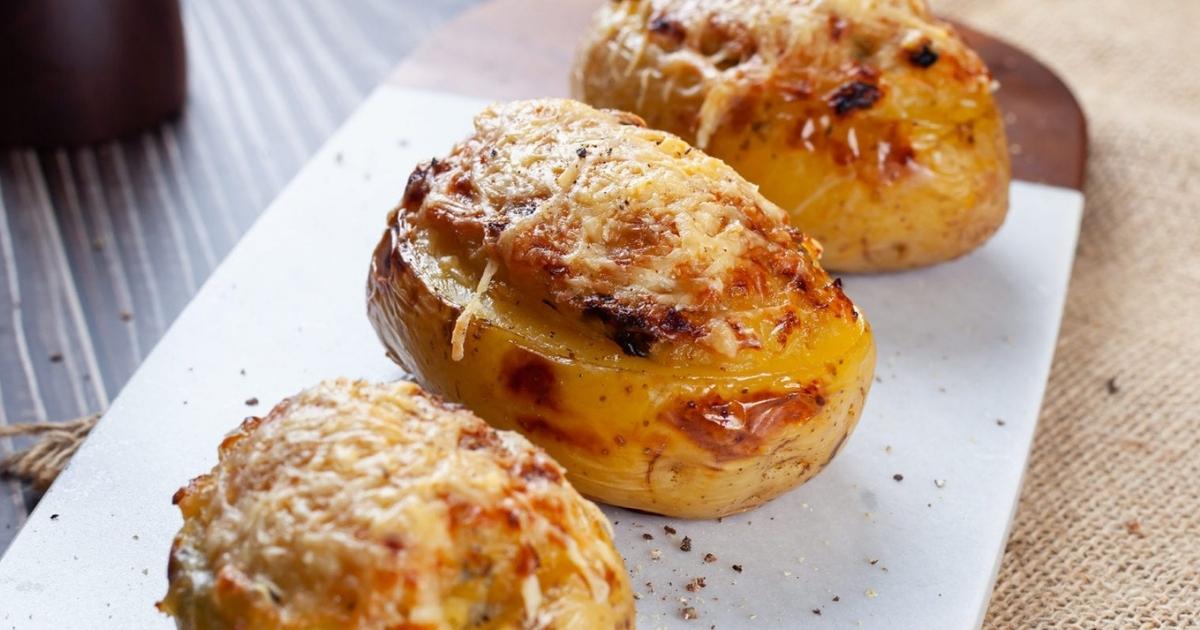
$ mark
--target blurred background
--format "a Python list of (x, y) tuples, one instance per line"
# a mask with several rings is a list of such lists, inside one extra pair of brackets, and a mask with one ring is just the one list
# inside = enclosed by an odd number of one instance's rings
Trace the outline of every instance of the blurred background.
[[(102, 411), (214, 268), (305, 161), (410, 49), (473, 0), (183, 0), (180, 4), (187, 62), (187, 94), (181, 115), (119, 139), (74, 147), (29, 148), (28, 142), (0, 148), (0, 425), (66, 420)], [(24, 5), (69, 9), (89, 5), (97, 12), (137, 1), (13, 0), (0, 10), (6, 48), (20, 36), (34, 37), (29, 22), (67, 24), (55, 35), (64, 38), (112, 36), (113, 41), (95, 44), (102, 54), (145, 33), (113, 34), (104, 16), (23, 11)], [(14, 480), (0, 480), (0, 554), (8, 545), (41, 493)], [(33, 66), (81, 62), (54, 49), (63, 42), (24, 42), (37, 48), (20, 69), (10, 65), (4, 72), (48, 73)], [(32, 437), (0, 438), (0, 458), (29, 445)], [(142, 48), (121, 59), (127, 68), (153, 52)], [(30, 86), (0, 83), (6, 101)], [(93, 51), (88, 72), (105, 71)], [(144, 69), (130, 83), (135, 89), (147, 76)], [(52, 125), (49, 132), (61, 132), (70, 120)], [(54, 103), (38, 103), (39, 112)]]

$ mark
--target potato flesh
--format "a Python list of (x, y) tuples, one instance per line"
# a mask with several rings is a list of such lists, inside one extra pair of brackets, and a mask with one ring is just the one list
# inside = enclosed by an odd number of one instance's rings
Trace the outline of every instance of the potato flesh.
[(1002, 119), (991, 94), (991, 77), (981, 61), (946, 24), (934, 20), (922, 3), (825, 0), (798, 3), (773, 0), (625, 1), (602, 6), (582, 45), (573, 78), (573, 95), (596, 106), (631, 110), (652, 125), (677, 134), (730, 164), (791, 215), (793, 222), (825, 246), (824, 267), (844, 271), (876, 271), (926, 265), (954, 258), (982, 244), (1000, 226), (1006, 213), (1010, 169)]
[(551, 315), (486, 300), (470, 327), (464, 360), (451, 360), (450, 329), (470, 291), (469, 285), (451, 280), (471, 273), (450, 271), (423, 252), (393, 245), (393, 235), (387, 234), (378, 247), (371, 271), (369, 314), (391, 357), (434, 391), (466, 405), (496, 427), (521, 431), (567, 469), (567, 478), (584, 495), (611, 504), (679, 517), (710, 518), (748, 510), (811, 478), (832, 459), (858, 421), (873, 375), (875, 351), (868, 325), (861, 317), (832, 318), (786, 353), (730, 371), (666, 367), (616, 352), (608, 340), (583, 333), (558, 334), (566, 328)]

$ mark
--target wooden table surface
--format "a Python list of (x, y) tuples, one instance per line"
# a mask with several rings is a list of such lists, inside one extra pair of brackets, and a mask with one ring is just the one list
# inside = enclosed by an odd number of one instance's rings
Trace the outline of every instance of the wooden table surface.
[[(309, 156), (401, 58), (438, 25), (477, 0), (184, 0), (190, 93), (184, 114), (177, 120), (138, 137), (87, 148), (50, 150), (0, 150), (0, 424), (65, 420), (103, 410), (218, 263)], [(15, 535), (39, 495), (12, 480), (0, 482), (0, 554)], [(23, 446), (23, 440), (0, 440), (0, 458)]]

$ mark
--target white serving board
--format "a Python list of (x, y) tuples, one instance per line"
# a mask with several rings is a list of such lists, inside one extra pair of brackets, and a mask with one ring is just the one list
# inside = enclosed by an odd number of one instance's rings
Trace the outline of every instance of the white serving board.
[[(918, 272), (846, 278), (846, 289), (873, 324), (879, 348), (878, 376), (858, 429), (830, 467), (808, 484), (751, 513), (716, 521), (683, 521), (606, 508), (636, 587), (640, 627), (782, 628), (786, 627), (958, 629), (979, 626), (1005, 543), (1053, 354), (1082, 212), (1083, 196), (1075, 191), (1016, 182), (1008, 221), (992, 242), (962, 260)], [(218, 269), (140, 368), (0, 561), (0, 628), (169, 628), (172, 622), (153, 607), (165, 590), (167, 550), (181, 520), (170, 499), (177, 488), (215, 463), (217, 443), (247, 415), (265, 412), (276, 401), (326, 377), (345, 375), (385, 381), (403, 373), (387, 360), (365, 316), (364, 286), (370, 255), (415, 163), (444, 153), (467, 132), (481, 101), (383, 86), (365, 103), (290, 184)], [(695, 577), (706, 577), (706, 587), (693, 594), (683, 586)], [(688, 622), (679, 616), (683, 606), (693, 606), (701, 618)], [(678, 549), (684, 535), (693, 540), (690, 554)], [(263, 401), (254, 409), (244, 404), (251, 396)]]

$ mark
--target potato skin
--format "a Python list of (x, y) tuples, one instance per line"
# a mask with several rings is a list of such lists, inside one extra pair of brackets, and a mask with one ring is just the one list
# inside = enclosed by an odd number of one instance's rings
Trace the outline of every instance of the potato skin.
[[(768, 364), (746, 373), (714, 376), (645, 365), (644, 359), (622, 358), (610, 364), (570, 358), (481, 318), (473, 321), (464, 360), (452, 361), (450, 329), (462, 308), (442, 298), (406, 259), (414, 254), (402, 247), (393, 249), (387, 235), (377, 250), (371, 274), (370, 316), (391, 358), (432, 389), (471, 408), (497, 428), (521, 431), (567, 469), (567, 478), (583, 495), (610, 504), (683, 518), (712, 518), (749, 510), (808, 480), (833, 459), (857, 423), (873, 374), (875, 349), (869, 333), (860, 334), (841, 356), (814, 356), (812, 370), (779, 374)], [(718, 417), (729, 412), (748, 428), (724, 430), (701, 416)], [(808, 388), (813, 379), (823, 383), (816, 391)]]
[(159, 605), (182, 629), (489, 628), (625, 629), (634, 625), (633, 599), (623, 561), (612, 545), (610, 526), (602, 513), (567, 484), (560, 467), (518, 434), (497, 432), (471, 413), (433, 397), (410, 382), (374, 385), (359, 381), (326, 381), (278, 404), (265, 418), (249, 418), (221, 443), (219, 464), (175, 494), (185, 522), (171, 547), (168, 594)]
[[(712, 518), (750, 509), (809, 479), (831, 460), (856, 424), (872, 379), (875, 353), (869, 325), (841, 290), (809, 257), (814, 244), (799, 237), (788, 256), (799, 256), (805, 289), (785, 288), (782, 320), (744, 320), (745, 329), (762, 329), (774, 334), (725, 356), (703, 349), (701, 339), (659, 340), (646, 356), (622, 344), (620, 334), (597, 326), (587, 310), (573, 310), (569, 298), (549, 299), (499, 272), (469, 325), (462, 361), (452, 358), (454, 325), (468, 300), (482, 264), (471, 257), (488, 246), (445, 238), (441, 249), (432, 245), (421, 217), (463, 200), (451, 191), (461, 188), (469, 166), (489, 153), (490, 139), (479, 132), (448, 157), (418, 168), (374, 253), (368, 280), (368, 314), (390, 356), (429, 388), (469, 407), (494, 426), (522, 432), (567, 468), (567, 477), (582, 494), (609, 503), (677, 517)], [(549, 125), (567, 129), (575, 117), (612, 116), (614, 128), (620, 115), (602, 114), (578, 104), (543, 102), (513, 106), (521, 116), (539, 110)], [(719, 161), (715, 178), (703, 177), (682, 189), (693, 190), (717, 179), (738, 180), (738, 190), (753, 190)], [(665, 147), (678, 140), (660, 132), (624, 127), (598, 135), (648, 134)], [(659, 172), (649, 180), (653, 199), (663, 202), (672, 174)], [(530, 145), (549, 153), (559, 149), (541, 139), (518, 142), (521, 154)], [(484, 196), (469, 207), (506, 207), (507, 200)], [(764, 223), (787, 232), (782, 213)], [(569, 209), (575, 219), (591, 210), (575, 202)], [(563, 274), (554, 261), (547, 282)], [(474, 189), (488, 188), (478, 178), (470, 180)], [(502, 125), (504, 138), (521, 135)], [(780, 212), (760, 196), (765, 211)], [(610, 141), (620, 148), (626, 139), (619, 136)], [(575, 145), (562, 139), (573, 154)]]
[(652, 126), (671, 131), (730, 164), (791, 214), (793, 222), (824, 245), (823, 266), (840, 271), (882, 271), (922, 266), (953, 259), (979, 247), (1000, 227), (1007, 211), (1010, 166), (1002, 118), (991, 93), (992, 78), (984, 64), (948, 24), (933, 17), (922, 0), (619, 0), (603, 4), (582, 42), (573, 75), (573, 96), (596, 106), (624, 109), (642, 116)]

